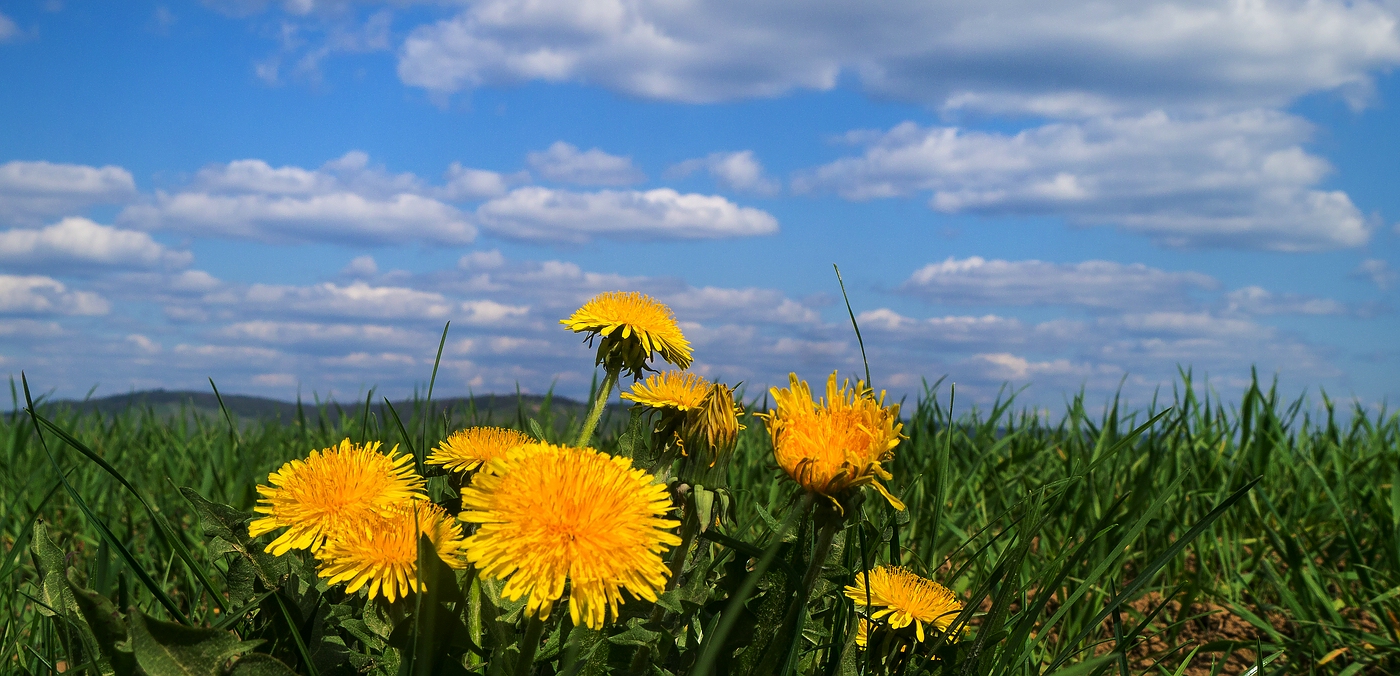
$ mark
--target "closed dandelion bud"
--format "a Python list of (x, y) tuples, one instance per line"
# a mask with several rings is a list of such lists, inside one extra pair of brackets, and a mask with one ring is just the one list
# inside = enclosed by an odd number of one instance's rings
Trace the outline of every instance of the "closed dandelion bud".
[(702, 458), (708, 456), (709, 466), (713, 467), (718, 460), (731, 454), (737, 444), (739, 431), (744, 427), (737, 420), (742, 411), (734, 400), (732, 390), (724, 384), (716, 383), (709, 390), (699, 405), (688, 411), (682, 433), (685, 443), (695, 457)]

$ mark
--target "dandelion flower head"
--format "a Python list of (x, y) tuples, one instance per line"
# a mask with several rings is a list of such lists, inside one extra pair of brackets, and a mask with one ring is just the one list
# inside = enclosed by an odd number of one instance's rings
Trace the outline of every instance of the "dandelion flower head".
[(612, 457), (592, 449), (542, 445), (532, 450), (516, 449), (505, 458), (492, 460), (463, 492), (461, 520), (479, 524), (478, 530), (465, 541), (467, 557), (487, 578), (507, 579), (502, 594), (512, 601), (528, 595), (526, 611), (543, 620), (564, 592), (566, 578), (570, 586), (569, 610), (574, 623), (596, 629), (617, 615), (623, 589), (633, 596), (655, 602), (669, 572), (660, 554), (681, 541), (671, 532), (680, 522), (664, 518), (672, 506), (667, 490), (645, 471), (633, 468), (629, 459)]
[(372, 599), (381, 593), (391, 602), (413, 591), (425, 591), (425, 584), (417, 579), (418, 542), (420, 534), (428, 536), (440, 559), (452, 568), (463, 569), (467, 566), (463, 553), (464, 537), (461, 525), (441, 507), (425, 501), (397, 505), (383, 515), (374, 515), (363, 518), (328, 540), (317, 554), (322, 563), (318, 575), (332, 584), (347, 582), (346, 592), (353, 594), (368, 583), (368, 597)]
[(885, 620), (896, 630), (915, 623), (917, 641), (924, 641), (926, 624), (941, 632), (947, 630), (963, 606), (951, 591), (942, 585), (922, 577), (902, 567), (883, 565), (872, 571), (858, 573), (852, 585), (845, 587), (845, 594), (858, 606), (867, 607), (867, 581), (870, 616), (874, 621)]
[(720, 458), (732, 452), (737, 444), (739, 432), (745, 427), (738, 420), (743, 411), (733, 398), (733, 390), (723, 383), (717, 383), (709, 388), (700, 404), (687, 412), (682, 434), (687, 445), (691, 447), (699, 446), (709, 451), (711, 467)]
[(893, 506), (901, 510), (905, 507), (879, 481), (893, 478), (880, 464), (893, 459), (893, 450), (900, 441), (902, 426), (898, 421), (899, 405), (883, 406), (884, 392), (878, 398), (860, 381), (853, 389), (847, 381), (839, 386), (834, 371), (827, 381), (826, 398), (814, 402), (808, 383), (791, 374), (789, 388), (769, 390), (778, 407), (764, 414), (777, 462), (790, 477), (809, 490), (833, 498), (847, 489), (868, 485), (873, 487)]
[(597, 362), (610, 370), (625, 370), (634, 377), (640, 377), (654, 353), (680, 369), (688, 368), (692, 361), (692, 352), (669, 307), (647, 296), (636, 292), (605, 292), (591, 299), (561, 323), (574, 332), (589, 334), (589, 339), (600, 337)]
[(709, 391), (710, 383), (700, 375), (671, 370), (649, 376), (633, 384), (631, 392), (621, 394), (621, 398), (652, 408), (685, 411), (699, 406)]
[(424, 481), (413, 469), (411, 455), (396, 454), (397, 446), (387, 454), (379, 453), (380, 442), (353, 444), (347, 438), (337, 446), (313, 452), (304, 460), (292, 460), (268, 476), (268, 485), (257, 486), (260, 499), (253, 511), (264, 516), (249, 523), (249, 535), (255, 537), (284, 526), (287, 530), (265, 548), (271, 554), (280, 555), (291, 549), (319, 550), (326, 538), (369, 515), (384, 513), (393, 506), (407, 501), (427, 499), (423, 493)]
[(496, 458), (505, 456), (510, 450), (523, 445), (534, 443), (535, 439), (519, 431), (494, 427), (472, 427), (454, 432), (436, 448), (425, 462), (442, 466), (445, 470), (464, 472), (476, 470), (484, 463)]

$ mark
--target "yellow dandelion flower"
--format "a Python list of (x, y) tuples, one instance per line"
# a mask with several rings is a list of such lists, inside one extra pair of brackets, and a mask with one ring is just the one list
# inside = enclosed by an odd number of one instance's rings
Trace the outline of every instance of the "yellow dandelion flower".
[(507, 579), (502, 594), (511, 601), (528, 595), (527, 612), (544, 620), (564, 591), (566, 578), (570, 585), (569, 611), (574, 622), (598, 630), (610, 616), (616, 618), (623, 588), (633, 596), (654, 602), (666, 583), (668, 569), (660, 554), (681, 541), (671, 532), (680, 522), (663, 518), (672, 506), (666, 489), (643, 470), (633, 468), (629, 459), (612, 457), (592, 449), (552, 446), (527, 452), (517, 449), (504, 458), (492, 460), (463, 492), (460, 519), (481, 525), (464, 543), (468, 559), (488, 578)]
[(847, 489), (871, 485), (897, 509), (903, 510), (905, 506), (878, 481), (893, 478), (880, 464), (893, 459), (893, 450), (900, 441), (902, 426), (898, 421), (899, 405), (883, 406), (884, 392), (878, 398), (859, 381), (853, 389), (847, 381), (839, 387), (834, 371), (827, 381), (826, 398), (819, 402), (813, 401), (808, 383), (790, 374), (790, 388), (769, 390), (778, 407), (764, 414), (777, 462), (789, 476), (807, 489), (833, 499)]
[(317, 554), (322, 563), (317, 575), (328, 580), (328, 585), (349, 582), (345, 592), (353, 594), (368, 583), (371, 600), (381, 593), (391, 602), (413, 591), (424, 592), (427, 586), (417, 579), (418, 540), (420, 534), (427, 535), (443, 562), (453, 568), (462, 569), (467, 565), (463, 555), (464, 537), (460, 524), (441, 507), (425, 501), (397, 505), (383, 515), (368, 516), (345, 528), (327, 541)]
[(684, 370), (692, 363), (692, 352), (669, 307), (647, 296), (636, 292), (607, 292), (594, 297), (561, 323), (574, 332), (589, 334), (589, 339), (600, 337), (597, 362), (610, 371), (626, 370), (634, 377), (640, 377), (654, 353), (659, 353), (662, 359)]
[(484, 463), (496, 458), (505, 456), (507, 452), (519, 446), (534, 443), (534, 438), (515, 430), (493, 427), (473, 427), (454, 432), (436, 448), (425, 462), (442, 466), (446, 470), (464, 472), (476, 470)]
[(633, 384), (631, 392), (620, 394), (622, 398), (653, 408), (685, 411), (699, 406), (711, 386), (706, 379), (699, 375), (672, 370), (649, 376)]
[(870, 621), (863, 617), (859, 617), (858, 622), (857, 631), (855, 639), (856, 645), (862, 649), (867, 647), (869, 639), (870, 627)]
[(413, 471), (412, 457), (406, 454), (396, 455), (397, 445), (388, 455), (379, 452), (380, 443), (353, 444), (346, 438), (338, 446), (312, 452), (305, 460), (292, 460), (268, 476), (270, 486), (258, 485), (257, 490), (261, 497), (253, 511), (264, 516), (249, 523), (249, 533), (252, 538), (285, 526), (286, 531), (267, 545), (266, 551), (279, 556), (291, 549), (319, 550), (328, 535), (338, 532), (368, 515), (384, 513), (398, 503), (427, 498), (423, 493), (424, 480)]
[(902, 567), (883, 565), (870, 572), (857, 574), (853, 585), (845, 587), (845, 594), (858, 606), (865, 607), (867, 602), (867, 578), (869, 591), (869, 607), (872, 620), (886, 620), (890, 627), (897, 630), (915, 623), (918, 642), (925, 640), (925, 623), (941, 632), (947, 630), (963, 607), (952, 591), (937, 583), (922, 577)]

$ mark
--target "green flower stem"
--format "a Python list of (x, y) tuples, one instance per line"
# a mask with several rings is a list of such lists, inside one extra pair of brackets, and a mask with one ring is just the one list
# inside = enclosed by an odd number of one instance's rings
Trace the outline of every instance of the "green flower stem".
[[(662, 593), (673, 590), (677, 585), (690, 549), (699, 530), (698, 510), (693, 505), (693, 492), (691, 498), (684, 503), (685, 513), (682, 524), (681, 535), (681, 543), (671, 553), (671, 558), (668, 564), (670, 574)], [(629, 673), (638, 676), (646, 673), (651, 651), (647, 646), (638, 646), (631, 664)], [(666, 610), (658, 604), (653, 607), (648, 624), (658, 624), (664, 619)], [(670, 644), (665, 641), (663, 631), (663, 639), (658, 649), (657, 663), (663, 662), (669, 650)]]
[[(779, 637), (795, 647), (800, 638), (808, 603), (825, 562), (831, 551), (835, 534), (844, 526), (844, 519), (829, 512), (829, 508), (822, 505), (817, 510), (818, 529), (813, 554), (802, 580), (798, 593), (784, 618), (783, 629)], [(786, 662), (793, 656), (794, 651), (790, 650), (788, 658), (784, 658), (780, 664), (786, 666)], [(783, 645), (784, 641), (775, 641), (775, 645)], [(788, 673), (785, 668), (781, 673)]]
[(532, 614), (527, 623), (525, 634), (518, 646), (519, 652), (514, 671), (514, 676), (529, 676), (532, 669), (532, 665), (543, 634), (544, 622)]
[(613, 386), (617, 382), (620, 369), (605, 371), (605, 377), (595, 400), (580, 432), (578, 439), (574, 445), (578, 447), (587, 446), (591, 439), (604, 410)]

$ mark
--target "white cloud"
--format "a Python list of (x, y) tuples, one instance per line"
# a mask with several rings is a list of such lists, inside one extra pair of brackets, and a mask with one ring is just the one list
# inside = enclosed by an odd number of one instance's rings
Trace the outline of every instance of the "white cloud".
[(1380, 289), (1384, 291), (1400, 277), (1399, 273), (1392, 269), (1386, 259), (1364, 259), (1352, 274), (1368, 279)]
[(1103, 3), (1084, 0), (1050, 4), (1013, 0), (973, 3), (936, 3), (902, 0), (875, 5), (824, 0), (805, 4), (799, 16), (788, 5), (770, 0), (679, 3), (656, 0), (487, 0), (471, 3), (454, 17), (415, 29), (400, 49), (399, 74), (404, 82), (439, 92), (526, 81), (583, 82), (646, 98), (692, 102), (781, 95), (795, 89), (832, 90), (843, 73), (853, 74), (867, 89), (883, 96), (938, 105), (1056, 114), (1176, 105), (1253, 107), (1279, 105), (1308, 92), (1338, 90), (1360, 98), (1371, 84), (1369, 72), (1400, 62), (1400, 41), (1393, 12), (1381, 3), (1317, 0), (1309, 2), (1175, 1)]
[(917, 349), (938, 349), (973, 346), (982, 349), (990, 345), (1025, 344), (1029, 334), (1027, 327), (1018, 319), (990, 314), (979, 316), (949, 316), (918, 319), (907, 317), (887, 308), (858, 313), (857, 320), (865, 333), (906, 342)]
[(32, 225), (46, 218), (69, 215), (96, 204), (116, 204), (130, 200), (135, 194), (135, 183), (130, 173), (121, 167), (113, 166), (96, 167), (81, 165), (44, 162), (11, 161), (0, 165), (0, 221), (28, 225)]
[(555, 181), (588, 186), (619, 186), (635, 184), (646, 180), (645, 175), (633, 165), (630, 157), (611, 155), (597, 148), (582, 152), (577, 147), (562, 141), (557, 141), (544, 152), (528, 152), (527, 163), (546, 178)]
[(216, 303), (238, 305), (246, 309), (287, 316), (329, 316), (374, 319), (403, 319), (430, 320), (451, 319), (454, 312), (453, 303), (441, 294), (403, 287), (373, 286), (361, 280), (347, 285), (328, 283), (304, 286), (254, 284), (241, 294), (222, 294), (209, 298)]
[(30, 319), (2, 319), (0, 323), (0, 337), (49, 338), (61, 335), (65, 332), (58, 323), (50, 321), (42, 321)]
[(72, 264), (138, 268), (178, 268), (188, 266), (194, 258), (188, 251), (172, 251), (152, 239), (148, 233), (119, 229), (99, 224), (84, 218), (71, 217), (40, 230), (16, 229), (0, 232), (0, 262), (13, 267), (30, 268)]
[(459, 210), (426, 194), (432, 192), (413, 174), (390, 174), (381, 167), (371, 167), (366, 153), (353, 151), (314, 170), (291, 166), (273, 167), (261, 160), (248, 159), (207, 167), (198, 172), (191, 190), (170, 194), (160, 190), (149, 203), (128, 206), (118, 217), (119, 222), (147, 229), (171, 230), (209, 237), (229, 237), (281, 243), (329, 241), (341, 243), (390, 244), (419, 241), (443, 244), (462, 244), (472, 242), (477, 230)]
[(1326, 161), (1300, 149), (1312, 129), (1304, 120), (1280, 112), (1256, 110), (1219, 116), (1175, 117), (1162, 113), (1047, 124), (1013, 134), (973, 131), (952, 127), (920, 127), (907, 121), (886, 132), (859, 132), (849, 137), (868, 146), (863, 156), (840, 159), (809, 172), (794, 183), (799, 190), (831, 190), (855, 200), (933, 193), (929, 205), (940, 212), (997, 215), (1061, 215), (1077, 225), (1107, 225), (1145, 234), (1170, 247), (1226, 246), (1287, 251), (1321, 250), (1362, 245), (1371, 235), (1365, 219), (1344, 192), (1314, 189), (1331, 168)]
[(508, 176), (496, 172), (465, 167), (458, 162), (453, 162), (444, 176), (446, 183), (438, 194), (444, 199), (451, 201), (472, 201), (504, 195), (511, 186), (528, 182), (528, 176), (522, 173)]
[(1227, 311), (1259, 315), (1295, 314), (1308, 315), (1341, 315), (1347, 313), (1347, 307), (1341, 302), (1331, 299), (1310, 297), (1294, 294), (1276, 294), (1258, 286), (1248, 286), (1233, 291), (1226, 295)]
[(401, 194), (385, 200), (370, 199), (354, 193), (336, 193), (306, 197), (251, 195), (226, 196), (203, 193), (182, 193), (174, 195), (158, 192), (153, 204), (128, 206), (119, 216), (119, 222), (149, 229), (171, 230), (206, 237), (227, 237), (279, 243), (323, 241), (372, 244), (398, 244), (414, 240), (445, 244), (466, 244), (474, 239), (476, 230), (458, 210), (440, 201), (411, 194)]
[(50, 277), (37, 275), (23, 276), (0, 274), (0, 313), (13, 314), (103, 315), (110, 311), (110, 304), (100, 296), (92, 292), (71, 290), (64, 284)]
[(706, 239), (763, 235), (776, 233), (779, 225), (773, 216), (755, 208), (739, 206), (720, 196), (679, 193), (673, 190), (574, 192), (532, 186), (515, 189), (505, 196), (485, 203), (476, 212), (483, 227), (500, 236), (524, 240), (582, 243), (596, 238), (655, 239)]
[(218, 329), (215, 333), (218, 337), (246, 344), (250, 342), (284, 346), (308, 346), (349, 345), (364, 347), (364, 345), (423, 348), (433, 339), (428, 333), (405, 329), (401, 327), (377, 324), (300, 322), (296, 321), (251, 320), (233, 323)]
[(679, 292), (663, 293), (661, 297), (678, 315), (693, 320), (720, 319), (726, 321), (740, 321), (799, 325), (820, 323), (820, 315), (814, 310), (787, 297), (777, 290), (757, 288), (725, 288), (708, 286), (697, 288), (687, 288)]
[(1182, 306), (1190, 303), (1189, 291), (1216, 288), (1217, 282), (1209, 276), (1195, 272), (1170, 272), (1140, 264), (1125, 264), (1099, 260), (1068, 264), (1029, 260), (1018, 261), (988, 260), (976, 256), (965, 259), (948, 258), (941, 263), (931, 263), (913, 273), (899, 288), (931, 302), (967, 305), (1078, 305), (1097, 308), (1154, 308), (1164, 306)]
[(373, 277), (377, 275), (379, 271), (378, 266), (374, 258), (368, 255), (364, 255), (353, 258), (342, 270), (341, 274), (352, 277), (359, 277), (364, 278)]
[(15, 22), (3, 13), (0, 13), (0, 43), (5, 43), (19, 34), (19, 29)]
[(705, 157), (692, 159), (679, 163), (668, 170), (667, 176), (683, 177), (703, 168), (721, 185), (729, 189), (741, 192), (750, 192), (767, 196), (775, 195), (780, 189), (778, 182), (766, 176), (763, 167), (752, 150), (731, 152), (715, 152)]

